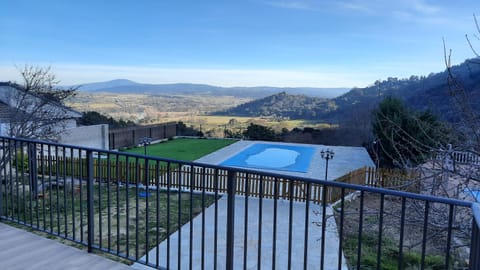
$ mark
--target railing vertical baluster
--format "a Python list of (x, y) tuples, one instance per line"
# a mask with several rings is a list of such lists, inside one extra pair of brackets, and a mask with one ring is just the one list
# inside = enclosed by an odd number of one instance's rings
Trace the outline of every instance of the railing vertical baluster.
[(293, 207), (294, 195), (295, 183), (293, 180), (289, 182), (289, 207), (288, 234), (288, 256), (287, 269), (290, 270), (292, 266), (292, 247), (293, 222)]
[(115, 163), (116, 169), (115, 167), (116, 173), (116, 212), (117, 232), (117, 239), (116, 243), (117, 247), (117, 255), (121, 254), (120, 253), (120, 229), (121, 225), (120, 220), (120, 190), (121, 180), (119, 164), (120, 164), (120, 159), (118, 154), (116, 154), (115, 159)]
[(167, 210), (166, 208), (167, 216), (167, 259), (166, 257), (167, 263), (167, 269), (170, 269), (170, 219), (171, 221), (170, 212), (170, 203), (171, 197), (170, 193), (171, 189), (171, 164), (172, 163), (168, 162), (166, 167), (167, 179)]
[(214, 221), (214, 252), (213, 257), (214, 255), (214, 262), (213, 260), (214, 266), (214, 270), (217, 270), (217, 262), (218, 242), (218, 201), (219, 193), (218, 195), (219, 188), (218, 184), (219, 176), (218, 178), (219, 173), (219, 169), (215, 169), (214, 180), (215, 203), (214, 208), (214, 214), (215, 212)]
[(205, 213), (206, 207), (205, 203), (206, 189), (206, 169), (204, 166), (202, 169), (202, 196), (201, 194), (202, 202), (202, 233), (201, 254), (201, 269), (204, 270), (205, 268), (205, 238), (206, 220)]
[(406, 198), (404, 197), (402, 197), (402, 204), (401, 217), (400, 232), (399, 251), (398, 266), (398, 270), (403, 269), (403, 246), (404, 236), (405, 218)]
[(272, 249), (272, 269), (275, 269), (276, 265), (276, 247), (277, 227), (277, 221), (278, 213), (277, 213), (279, 189), (278, 183), (278, 179), (276, 176), (274, 179), (274, 196), (273, 223), (273, 229), (272, 231), (273, 235), (272, 240), (273, 238)]
[(56, 210), (57, 228), (57, 235), (61, 235), (60, 220), (60, 194), (59, 185), (60, 179), (59, 181), (60, 175), (60, 161), (58, 147), (59, 146), (55, 146), (55, 158), (56, 160), (55, 164), (56, 170), (55, 174), (56, 188), (55, 187), (56, 193), (56, 206), (57, 212)]
[(479, 265), (480, 267), (480, 263), (478, 258), (479, 256), (478, 254), (480, 246), (479, 241), (479, 230), (477, 221), (473, 218), (472, 225), (472, 231), (470, 249), (470, 256), (469, 261), (470, 265), (469, 266), (469, 270), (477, 270)]
[(343, 252), (342, 254), (343, 248), (343, 233), (344, 227), (343, 229), (344, 223), (344, 216), (345, 198), (345, 188), (341, 188), (341, 202), (340, 209), (341, 207), (340, 215), (340, 219), (339, 238), (339, 246), (338, 259), (339, 257), (338, 264), (338, 269), (342, 269), (342, 258)]
[[(4, 200), (4, 203), (0, 201), (0, 223), (3, 216), (6, 218), (9, 216), (9, 193), (8, 186), (10, 185), (7, 176), (7, 164), (11, 163), (7, 160), (8, 152), (5, 140), (5, 138), (2, 138), (2, 144), (1, 153), (3, 154), (1, 158), (1, 164), (3, 167), (1, 171), (0, 169), (0, 174), (3, 174), (1, 178), (0, 179), (0, 192), (0, 196), (2, 196)], [(3, 185), (5, 186), (4, 189), (4, 193), (3, 190)]]
[(385, 198), (384, 194), (381, 194), (380, 202), (379, 221), (379, 230), (378, 237), (377, 256), (377, 265), (376, 269), (380, 270), (381, 268), (381, 256), (382, 252), (383, 224), (383, 220), (384, 204)]
[[(181, 185), (182, 179), (181, 180), (182, 176), (183, 173), (181, 164), (177, 164), (178, 168), (177, 178), (178, 190), (178, 207), (177, 220), (177, 224), (181, 224), (182, 210), (181, 212), (182, 200), (182, 193), (181, 189), (182, 189)], [(177, 258), (177, 268), (179, 269), (183, 268), (181, 266), (181, 243), (182, 231), (180, 228), (178, 231), (178, 237)]]
[(14, 186), (13, 171), (13, 167), (12, 169), (13, 163), (14, 153), (12, 153), (12, 148), (11, 143), (12, 145), (12, 140), (9, 140), (9, 144), (10, 160), (8, 161), (9, 165), (9, 175), (10, 191), (11, 197), (10, 195), (11, 203), (11, 217), (14, 218), (15, 218), (14, 214), (15, 212), (14, 193)]
[(243, 264), (243, 269), (247, 270), (247, 266), (248, 240), (248, 211), (249, 185), (249, 174), (247, 173), (245, 177), (245, 183), (244, 187), (245, 189), (245, 200), (244, 219), (244, 245)]
[(84, 243), (84, 213), (83, 209), (84, 205), (83, 200), (83, 173), (83, 157), (82, 159), (83, 152), (82, 150), (78, 150), (78, 156), (79, 154), (78, 162), (79, 178), (80, 182), (79, 189), (79, 193), (80, 199), (79, 197), (80, 217), (80, 234), (81, 242)]
[(262, 245), (262, 229), (263, 209), (263, 189), (264, 177), (260, 175), (259, 182), (259, 214), (258, 219), (259, 223), (258, 228), (258, 244), (257, 265), (257, 269), (261, 269), (261, 265), (262, 259), (261, 261), (262, 249), (261, 251)]
[(190, 231), (189, 232), (189, 269), (193, 269), (193, 193), (195, 181), (195, 167), (191, 166), (190, 167), (190, 194), (189, 198), (190, 202), (189, 213), (189, 220), (192, 222), (189, 222), (190, 226), (189, 227)]
[(86, 150), (87, 166), (87, 219), (88, 233), (87, 242), (88, 252), (93, 252), (94, 236), (94, 201), (93, 178), (93, 172), (94, 168), (93, 163), (93, 154), (91, 150)]
[[(72, 201), (71, 203), (72, 209), (72, 235), (73, 240), (76, 241), (76, 231), (75, 224), (76, 226), (75, 211), (75, 190), (74, 163), (74, 149), (70, 147), (70, 157), (71, 179), (72, 185), (71, 189)], [(79, 185), (81, 185), (81, 179), (79, 179)]]
[(321, 263), (320, 267), (322, 270), (325, 269), (325, 246), (326, 226), (326, 222), (327, 220), (326, 215), (327, 195), (327, 186), (323, 184), (322, 189), (322, 217), (321, 230), (322, 228), (321, 237), (321, 255), (320, 257)]
[(429, 206), (429, 202), (427, 200), (425, 203), (425, 209), (424, 218), (423, 223), (424, 221), (423, 232), (422, 245), (421, 264), (421, 269), (424, 269), (425, 265), (426, 246), (427, 242), (428, 226)]
[[(111, 249), (111, 240), (112, 236), (111, 227), (111, 176), (112, 178), (111, 171), (111, 157), (109, 152), (107, 155), (106, 170), (107, 168), (107, 224), (108, 250), (110, 253)], [(102, 167), (104, 163), (102, 163)]]
[(21, 217), (20, 216), (21, 211), (20, 210), (20, 196), (19, 191), (20, 189), (18, 176), (19, 166), (18, 168), (19, 159), (18, 154), (17, 143), (16, 141), (14, 145), (15, 153), (15, 174), (16, 192), (16, 208), (17, 210), (15, 211), (17, 215), (17, 222), (19, 221)]
[[(7, 213), (8, 213), (8, 205), (9, 204), (5, 203), (5, 206), (7, 210), (4, 214), (4, 206), (3, 200), (4, 198), (3, 191), (3, 186), (5, 183), (5, 193), (7, 193), (7, 186), (6, 173), (4, 173), (6, 169), (6, 164), (7, 164), (6, 160), (5, 149), (5, 140), (6, 139), (2, 138), (2, 144), (1, 151), (2, 155), (1, 160), (1, 164), (3, 167), (3, 171), (0, 171), (0, 222), (1, 222), (3, 215)], [(5, 195), (6, 200), (7, 202), (7, 198)]]
[(130, 233), (129, 229), (130, 225), (130, 209), (129, 204), (130, 196), (129, 198), (130, 180), (130, 167), (129, 156), (126, 156), (125, 164), (126, 170), (125, 174), (126, 180), (125, 186), (126, 206), (126, 255), (128, 259), (130, 256)]
[(146, 260), (147, 266), (149, 263), (149, 259), (150, 261), (149, 254), (149, 233), (150, 235), (149, 226), (149, 195), (150, 197), (149, 190), (150, 181), (149, 176), (149, 164), (150, 162), (148, 158), (144, 160), (145, 164), (144, 169), (144, 178), (146, 187), (145, 188), (145, 199), (146, 203), (145, 218), (145, 242), (144, 246), (146, 255)]
[(29, 175), (30, 183), (30, 219), (32, 223), (31, 225), (33, 226), (33, 199), (35, 202), (35, 206), (36, 224), (37, 228), (39, 227), (38, 210), (38, 176), (37, 172), (36, 151), (36, 143), (29, 143), (28, 146)]
[[(23, 221), (26, 225), (27, 223), (26, 208), (26, 204), (25, 199), (26, 201), (25, 190), (25, 177), (24, 158), (24, 144), (22, 140), (20, 143), (20, 162), (21, 160), (20, 168), (20, 172), (21, 170), (20, 176), (22, 188), (22, 203)], [(18, 172), (17, 170), (17, 174), (18, 176)], [(17, 180), (18, 182), (18, 177)]]
[[(8, 140), (8, 160), (6, 165), (5, 163), (5, 175), (8, 186), (5, 186), (7, 190), (9, 185), (10, 189), (8, 193), (10, 198), (10, 206), (8, 209), (8, 213), (10, 214), (6, 214), (10, 217), (13, 218), (14, 204), (14, 193), (13, 186), (12, 169), (13, 157), (12, 148), (12, 144), (11, 140)], [(7, 166), (8, 164), (8, 168), (7, 170)]]
[(49, 188), (49, 192), (48, 196), (49, 200), (49, 209), (50, 227), (50, 231), (53, 235), (53, 213), (52, 208), (53, 210), (52, 203), (52, 166), (53, 168), (52, 162), (51, 149), (51, 145), (48, 145), (48, 164), (49, 178), (48, 182)]
[(359, 212), (360, 210), (359, 221), (359, 225), (357, 249), (357, 270), (360, 270), (361, 268), (361, 260), (362, 246), (362, 242), (363, 222), (363, 217), (364, 197), (364, 192), (362, 189), (360, 196), (360, 207)]
[(103, 193), (102, 187), (103, 175), (103, 169), (102, 171), (100, 152), (96, 152), (97, 158), (97, 164), (96, 169), (97, 167), (97, 172), (98, 192), (98, 220), (99, 226), (98, 224), (99, 240), (99, 247), (101, 250), (103, 246), (102, 241), (103, 243), (103, 219), (102, 221), (103, 215), (102, 207)]
[(157, 160), (155, 163), (155, 182), (154, 180), (155, 188), (155, 193), (156, 197), (155, 206), (155, 223), (156, 227), (155, 248), (155, 267), (159, 268), (158, 267), (160, 263), (160, 246), (159, 248), (160, 240), (160, 161)]
[(472, 208), (473, 215), (472, 226), (472, 230), (470, 247), (469, 270), (476, 270), (480, 268), (480, 227), (479, 229), (480, 223), (480, 205), (477, 203), (473, 203)]
[(308, 264), (308, 252), (307, 254), (308, 248), (308, 243), (309, 223), (309, 211), (310, 195), (311, 183), (309, 182), (305, 184), (307, 189), (306, 192), (305, 218), (304, 247), (304, 270), (307, 270)]
[(159, 252), (160, 246), (159, 248), (160, 240), (160, 189), (160, 161), (157, 160), (155, 164), (155, 176), (156, 196), (156, 246), (156, 256), (155, 265), (158, 269), (159, 265), (159, 256), (160, 256)]
[[(62, 147), (63, 167), (63, 181), (64, 205), (63, 209), (64, 215), (64, 226), (65, 233), (64, 235), (66, 239), (68, 235), (68, 213), (67, 194), (67, 190), (68, 190), (66, 182), (67, 178), (67, 169), (66, 150), (65, 146)], [(72, 184), (73, 186), (73, 181)]]
[(227, 232), (226, 251), (226, 270), (234, 270), (234, 241), (235, 211), (236, 181), (235, 171), (228, 170), (227, 191), (228, 195), (227, 200), (227, 228), (226, 234)]
[(445, 265), (447, 269), (449, 268), (450, 264), (450, 254), (451, 246), (452, 232), (453, 226), (454, 210), (454, 206), (452, 205), (450, 205), (449, 210), (448, 226), (447, 233), (447, 243), (445, 261)]
[(141, 173), (140, 175), (139, 164), (139, 159), (140, 158), (136, 157), (135, 162), (135, 174), (134, 174), (136, 178), (135, 181), (135, 259), (138, 260), (139, 258), (139, 243), (138, 245), (139, 237), (138, 239), (139, 233), (139, 188)]

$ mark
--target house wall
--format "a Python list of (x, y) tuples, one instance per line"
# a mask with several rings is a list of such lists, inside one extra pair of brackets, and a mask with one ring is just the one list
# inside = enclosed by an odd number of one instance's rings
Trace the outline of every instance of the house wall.
[(6, 136), (10, 135), (8, 134), (9, 128), (9, 124), (7, 123), (0, 123), (0, 136)]
[(104, 149), (108, 150), (109, 145), (108, 126), (109, 125), (104, 124), (100, 125), (84, 126), (73, 128), (67, 129), (61, 136), (59, 142), (61, 143), (68, 144), (85, 147), (94, 148)]
[[(40, 109), (46, 111), (52, 112), (56, 115), (54, 119), (65, 118), (61, 120), (47, 127), (52, 128), (56, 131), (62, 131), (65, 129), (69, 129), (76, 128), (76, 118), (82, 117), (80, 113), (66, 107), (56, 104), (36, 96), (26, 93), (22, 90), (5, 83), (0, 83), (0, 135), (5, 136), (9, 136), (12, 112), (12, 107), (19, 107), (20, 111), (15, 111), (15, 113), (23, 112), (27, 114), (32, 113)], [(27, 118), (19, 121), (27, 121)], [(41, 132), (40, 128), (38, 132)], [(76, 134), (72, 134), (74, 137)]]

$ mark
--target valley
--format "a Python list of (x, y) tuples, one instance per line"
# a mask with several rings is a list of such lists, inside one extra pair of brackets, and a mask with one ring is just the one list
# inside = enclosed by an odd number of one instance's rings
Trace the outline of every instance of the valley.
[[(299, 94), (300, 87), (291, 92), (283, 91), (287, 88), (225, 88), (202, 85), (185, 84), (165, 85), (148, 85), (122, 80), (87, 85), (86, 89), (80, 89), (77, 94), (67, 105), (81, 112), (95, 111), (118, 120), (121, 119), (143, 125), (175, 121), (179, 121), (209, 137), (239, 136), (252, 123), (270, 128), (286, 140), (285, 132), (297, 128), (290, 139), (296, 141), (307, 141), (313, 143), (335, 143), (345, 145), (360, 145), (371, 140), (371, 124), (372, 112), (385, 97), (394, 97), (403, 100), (411, 110), (429, 111), (443, 121), (454, 122), (459, 118), (459, 112), (451, 102), (463, 102), (457, 98), (465, 94), (471, 97), (472, 105), (476, 105), (480, 91), (480, 68), (476, 65), (471, 66), (471, 61), (467, 61), (460, 65), (452, 67), (451, 72), (467, 86), (466, 92), (458, 91), (454, 93), (448, 84), (446, 71), (419, 77), (413, 76), (404, 79), (390, 78), (375, 81), (372, 85), (362, 88), (355, 88), (344, 94), (333, 98), (322, 96)], [(478, 111), (479, 106), (473, 106), (473, 111)], [(90, 87), (100, 87), (97, 92)], [(452, 99), (452, 93), (458, 96)], [(310, 128), (305, 132), (304, 127)]]
[(203, 95), (163, 95), (141, 94), (81, 92), (81, 90), (67, 105), (81, 112), (94, 111), (117, 119), (129, 120), (141, 125), (154, 124), (173, 121), (181, 121), (187, 125), (215, 137), (223, 137), (225, 128), (234, 133), (243, 131), (251, 123), (269, 127), (279, 133), (284, 129), (288, 129), (308, 127), (321, 128), (329, 127), (331, 125), (320, 122), (299, 119), (291, 120), (287, 118), (268, 116), (233, 116), (209, 115), (213, 112), (222, 111), (251, 101), (254, 99), (229, 96)]

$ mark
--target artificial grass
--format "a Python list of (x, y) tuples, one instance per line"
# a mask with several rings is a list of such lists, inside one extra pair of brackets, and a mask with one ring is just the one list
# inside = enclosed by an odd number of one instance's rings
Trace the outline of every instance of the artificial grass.
[[(172, 159), (186, 161), (193, 161), (222, 148), (236, 142), (235, 140), (211, 139), (196, 139), (181, 138), (147, 146), (147, 155), (152, 156)], [(144, 147), (137, 147), (135, 148), (125, 150), (127, 153), (144, 154)]]

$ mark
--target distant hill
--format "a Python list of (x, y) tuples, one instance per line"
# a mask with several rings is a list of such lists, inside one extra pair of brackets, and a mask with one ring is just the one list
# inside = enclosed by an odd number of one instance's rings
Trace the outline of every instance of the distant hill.
[(117, 80), (113, 80), (104, 82), (89, 83), (81, 85), (77, 85), (81, 91), (95, 91), (98, 89), (108, 89), (118, 87), (123, 87), (134, 86), (139, 85), (139, 83), (125, 79), (115, 79)]
[(110, 81), (84, 84), (79, 86), (79, 91), (98, 92), (123, 93), (152, 94), (155, 95), (205, 95), (228, 96), (255, 98), (260, 98), (276, 94), (282, 92), (286, 92), (292, 94), (301, 94), (314, 97), (333, 98), (347, 92), (350, 88), (319, 88), (297, 87), (286, 88), (276, 87), (222, 87), (200, 84), (179, 83), (173, 84), (147, 84), (139, 83), (124, 79), (119, 79)]
[(214, 115), (245, 116), (255, 117), (264, 116), (268, 116), (287, 117), (293, 119), (315, 119), (320, 115), (322, 115), (334, 109), (334, 107), (330, 99), (314, 97), (309, 97), (305, 95), (291, 95), (284, 92), (256, 100), (255, 100), (221, 112), (211, 113)]
[[(445, 120), (456, 121), (458, 117), (453, 106), (448, 84), (446, 71), (421, 77), (413, 76), (407, 79), (389, 78), (383, 81), (376, 81), (373, 85), (363, 88), (355, 88), (340, 96), (329, 100), (299, 95), (278, 94), (252, 101), (224, 111), (213, 113), (218, 115), (241, 116), (266, 116), (289, 117), (293, 119), (308, 119), (335, 123), (339, 123), (359, 117), (369, 117), (372, 109), (387, 96), (393, 96), (403, 99), (410, 108), (421, 110), (430, 110)], [(465, 87), (468, 92), (472, 106), (480, 112), (480, 63), (469, 60), (460, 65), (452, 67), (452, 72)]]
[[(436, 73), (432, 73), (428, 76), (424, 77), (412, 76), (407, 79), (388, 78), (387, 80), (375, 82), (373, 85), (365, 88), (356, 88), (341, 96), (334, 99), (337, 108), (334, 112), (330, 112), (322, 117), (337, 122), (349, 117), (353, 114), (363, 110), (370, 110), (376, 106), (381, 100), (387, 96), (393, 96), (404, 100), (407, 105), (413, 109), (420, 110), (430, 110), (441, 118), (448, 121), (458, 121), (458, 116), (453, 101), (448, 83), (448, 75), (446, 71)], [(480, 64), (472, 59), (451, 68), (453, 74), (464, 87), (472, 103), (472, 107), (476, 108), (480, 113)]]

